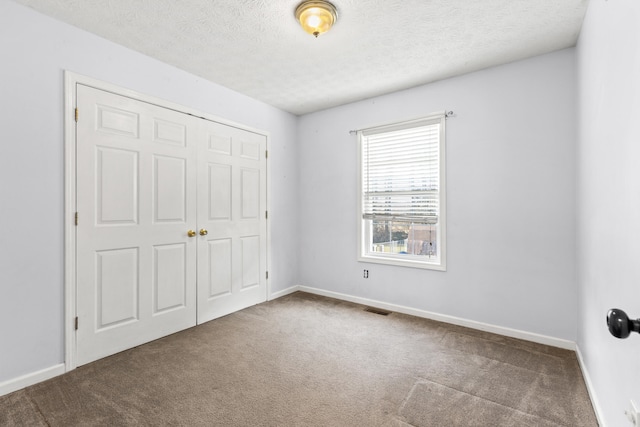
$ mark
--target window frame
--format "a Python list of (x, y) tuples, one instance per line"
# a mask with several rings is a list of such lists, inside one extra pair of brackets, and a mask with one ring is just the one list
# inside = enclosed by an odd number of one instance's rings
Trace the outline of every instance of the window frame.
[[(358, 171), (357, 176), (358, 184), (358, 207), (357, 211), (358, 229), (358, 262), (365, 262), (442, 271), (446, 271), (446, 142), (445, 133), (446, 112), (439, 112), (415, 119), (387, 124), (364, 129), (357, 131), (357, 151)], [(368, 251), (369, 243), (364, 241), (369, 237), (366, 229), (368, 220), (363, 218), (364, 193), (363, 182), (364, 167), (363, 158), (363, 144), (365, 135), (376, 134), (429, 125), (431, 124), (439, 124), (439, 139), (438, 144), (439, 162), (438, 169), (439, 173), (438, 198), (439, 206), (438, 221), (436, 230), (438, 254), (437, 260), (420, 260), (413, 257), (409, 258), (405, 255), (386, 253), (375, 253)]]

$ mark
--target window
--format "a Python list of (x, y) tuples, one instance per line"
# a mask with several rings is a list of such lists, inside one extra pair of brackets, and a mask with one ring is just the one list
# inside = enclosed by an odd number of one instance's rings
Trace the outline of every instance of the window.
[(359, 177), (360, 206), (359, 213), (359, 260), (364, 261), (441, 270), (446, 270), (445, 241), (445, 113), (416, 120), (358, 131), (360, 172)]

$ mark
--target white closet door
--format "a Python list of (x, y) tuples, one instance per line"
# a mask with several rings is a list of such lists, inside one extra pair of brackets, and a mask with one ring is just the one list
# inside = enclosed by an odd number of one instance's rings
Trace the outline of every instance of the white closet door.
[(266, 193), (266, 136), (209, 121), (202, 121), (202, 142), (198, 154), (198, 232), (198, 324), (219, 317), (266, 300)]
[(78, 122), (77, 127), (77, 313), (79, 320), (77, 335), (77, 359), (79, 365), (196, 325), (196, 257), (197, 237), (188, 237), (187, 230), (196, 228), (196, 166), (198, 120), (188, 115), (82, 85), (77, 85)]

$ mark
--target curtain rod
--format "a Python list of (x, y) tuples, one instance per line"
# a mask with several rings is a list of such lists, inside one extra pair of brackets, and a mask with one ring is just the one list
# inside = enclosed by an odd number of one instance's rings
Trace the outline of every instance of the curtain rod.
[[(353, 130), (349, 130), (349, 134), (357, 134), (358, 132), (374, 128), (379, 126), (374, 126), (372, 127), (359, 129)], [(444, 116), (445, 118), (454, 117), (454, 112), (450, 110), (451, 111), (445, 111)]]

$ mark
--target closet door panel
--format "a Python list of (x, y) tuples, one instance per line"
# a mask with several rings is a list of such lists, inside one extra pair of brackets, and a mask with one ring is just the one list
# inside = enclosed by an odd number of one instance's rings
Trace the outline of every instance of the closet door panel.
[(198, 207), (199, 227), (206, 230), (208, 234), (198, 236), (198, 283), (208, 283), (207, 287), (198, 287), (198, 322), (202, 323), (261, 302), (266, 301), (266, 155), (266, 136), (214, 122), (202, 121), (202, 142), (198, 155)]
[(197, 119), (188, 115), (113, 93), (77, 84), (78, 119), (77, 124), (77, 260), (77, 364), (81, 365), (195, 325), (196, 321), (196, 260), (197, 240), (186, 235), (188, 229), (197, 227), (196, 189)]

